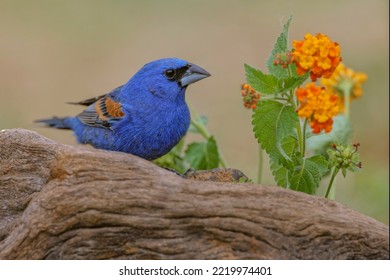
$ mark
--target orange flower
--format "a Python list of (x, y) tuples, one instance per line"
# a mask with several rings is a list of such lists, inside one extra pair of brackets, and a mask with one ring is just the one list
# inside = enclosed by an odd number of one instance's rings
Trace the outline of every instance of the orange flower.
[(249, 84), (243, 84), (242, 86), (242, 90), (241, 92), (244, 103), (244, 107), (252, 110), (256, 109), (258, 101), (260, 97), (260, 93), (256, 92)]
[(338, 102), (338, 96), (333, 93), (326, 92), (325, 88), (317, 86), (313, 83), (308, 83), (305, 88), (299, 87), (296, 91), (297, 100), (299, 101), (300, 105), (297, 111), (299, 116), (308, 120), (312, 129), (313, 133), (319, 133), (323, 130), (327, 133), (332, 130), (333, 119), (332, 118), (337, 115), (339, 111)]
[(355, 72), (350, 68), (346, 67), (343, 63), (340, 63), (334, 72), (332, 76), (328, 79), (322, 78), (321, 83), (325, 86), (327, 90), (338, 94), (339, 98), (339, 103), (340, 111), (344, 112), (345, 96), (349, 94), (350, 101), (357, 98), (361, 96), (363, 92), (361, 85), (366, 81), (367, 77), (366, 73), (359, 72)]
[(293, 60), (297, 67), (297, 73), (300, 75), (304, 75), (305, 73), (310, 71), (310, 76), (312, 81), (316, 81), (317, 78), (322, 77), (329, 78), (337, 67), (341, 60), (340, 53), (340, 47), (338, 43), (332, 41), (325, 35), (320, 33), (314, 36), (308, 33), (305, 36), (303, 41), (293, 41)]

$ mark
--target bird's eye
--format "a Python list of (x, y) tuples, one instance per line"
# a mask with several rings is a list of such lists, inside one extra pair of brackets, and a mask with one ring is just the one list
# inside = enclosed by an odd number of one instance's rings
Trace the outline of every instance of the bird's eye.
[(174, 79), (176, 75), (176, 71), (173, 69), (169, 69), (165, 71), (164, 74), (169, 80), (170, 80)]

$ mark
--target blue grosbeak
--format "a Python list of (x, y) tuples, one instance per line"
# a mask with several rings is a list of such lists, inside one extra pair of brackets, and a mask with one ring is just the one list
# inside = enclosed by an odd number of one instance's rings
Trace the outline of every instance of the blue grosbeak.
[(208, 72), (198, 66), (178, 58), (166, 58), (151, 62), (142, 67), (126, 84), (118, 87), (107, 94), (71, 104), (86, 105), (86, 109), (78, 115), (74, 117), (44, 119), (36, 121), (55, 128), (73, 130), (79, 143), (90, 144), (94, 147), (107, 150), (120, 151), (136, 155), (149, 160), (158, 158), (170, 151), (181, 139), (185, 135), (190, 123), (190, 115), (188, 107), (185, 101), (185, 92), (188, 85), (210, 76)]

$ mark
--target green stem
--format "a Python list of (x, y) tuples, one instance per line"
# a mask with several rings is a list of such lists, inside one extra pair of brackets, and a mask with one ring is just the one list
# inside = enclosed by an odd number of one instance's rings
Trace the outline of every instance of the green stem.
[[(207, 140), (211, 137), (211, 135), (205, 126), (204, 126), (198, 113), (189, 106), (191, 115), (192, 116), (191, 121), (191, 123), (202, 136)], [(227, 166), (227, 164), (218, 146), (219, 160), (219, 162), (221, 167), (226, 168)]]
[(344, 97), (344, 107), (345, 111), (344, 113), (345, 115), (349, 120), (350, 116), (350, 101), (351, 96), (352, 86), (351, 82), (349, 80), (345, 80), (341, 82), (340, 83), (338, 86), (338, 90), (341, 91)]
[(348, 87), (343, 89), (344, 93), (344, 103), (345, 111), (345, 115), (349, 120), (350, 116), (350, 97), (351, 87)]
[(331, 189), (333, 182), (340, 169), (336, 167), (335, 167), (333, 171), (332, 176), (329, 183), (325, 196), (325, 198), (328, 198), (329, 193)]
[[(271, 97), (273, 98), (268, 98), (271, 99), (280, 100), (285, 101), (289, 101), (289, 99), (288, 98), (278, 97)], [(263, 98), (263, 100), (266, 100), (266, 98)]]
[(303, 125), (303, 139), (302, 150), (302, 154), (303, 158), (305, 156), (306, 144), (306, 130), (308, 121), (306, 118)]
[(191, 118), (191, 123), (196, 129), (205, 139), (209, 139), (211, 136), (208, 131), (203, 124), (202, 125), (199, 121), (192, 119)]
[(259, 143), (258, 150), (258, 172), (257, 183), (259, 183), (259, 185), (262, 181), (263, 165), (263, 150), (260, 145)]
[[(297, 126), (297, 130), (299, 147), (301, 154), (302, 157), (306, 156), (305, 155), (306, 130), (307, 118), (304, 123), (303, 132), (302, 131), (301, 125), (299, 121), (298, 120)], [(292, 89), (290, 90), (289, 100), (290, 104), (294, 107), (295, 111), (297, 107), (298, 106), (297, 101), (294, 96), (294, 90)], [(290, 66), (290, 65), (286, 68), (288, 69), (289, 77), (292, 77), (292, 72)]]
[(290, 77), (292, 77), (292, 73), (290, 65), (289, 64), (287, 68), (289, 76)]
[(345, 95), (344, 105), (345, 107), (345, 115), (349, 120), (350, 114), (350, 103), (349, 94), (347, 95)]
[[(302, 157), (306, 156), (305, 155), (305, 146), (306, 132), (307, 120), (306, 118), (303, 127), (303, 131), (302, 133), (301, 123), (299, 120), (297, 123), (297, 132), (299, 148)], [(294, 100), (293, 100), (292, 105), (294, 106), (294, 110), (297, 106)]]
[(298, 139), (300, 151), (301, 152), (301, 156), (304, 157), (304, 148), (305, 144), (304, 146), (304, 140), (303, 136), (300, 122), (298, 120), (297, 129)]

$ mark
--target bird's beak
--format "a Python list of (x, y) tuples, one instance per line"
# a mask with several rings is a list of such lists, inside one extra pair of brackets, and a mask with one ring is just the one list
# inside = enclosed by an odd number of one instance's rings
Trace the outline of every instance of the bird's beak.
[(190, 84), (198, 81), (205, 78), (210, 77), (208, 76), (212, 75), (202, 68), (196, 65), (192, 64), (188, 66), (190, 66), (183, 75), (180, 80), (181, 86), (184, 87)]

